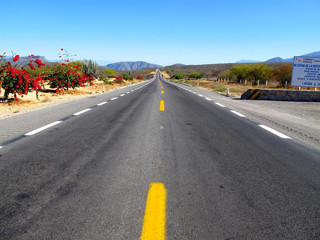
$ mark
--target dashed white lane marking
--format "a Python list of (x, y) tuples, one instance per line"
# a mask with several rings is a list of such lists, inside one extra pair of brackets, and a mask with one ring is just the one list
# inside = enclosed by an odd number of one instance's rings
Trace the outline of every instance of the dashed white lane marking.
[(0, 149), (4, 147), (5, 146), (0, 146)]
[(115, 97), (110, 100), (113, 101), (119, 98), (117, 97)]
[(207, 97), (205, 99), (209, 101), (213, 100)]
[(26, 136), (30, 136), (42, 131), (49, 128), (54, 126), (62, 122), (63, 121), (56, 121), (54, 122), (49, 124), (34, 130), (25, 134)]
[(131, 90), (131, 92), (134, 92), (136, 90)]
[(215, 102), (215, 104), (221, 107), (225, 107), (225, 106), (217, 102)]
[(196, 92), (192, 92), (194, 94), (198, 94)]
[(121, 94), (120, 97), (127, 95), (125, 94)]
[(199, 94), (198, 95), (198, 96), (203, 97), (203, 95)]
[(83, 110), (78, 112), (72, 115), (76, 116), (84, 113), (91, 110), (90, 108)]
[(246, 116), (236, 111), (232, 110), (230, 110), (231, 112), (239, 116), (245, 118), (243, 117), (247, 117)]
[(131, 92), (126, 92), (126, 94), (129, 94)]
[(271, 128), (264, 125), (259, 125), (260, 127), (272, 133), (281, 138), (286, 139), (291, 139), (290, 137), (279, 132)]
[(101, 106), (107, 103), (108, 102), (102, 102), (98, 104), (97, 105), (97, 106)]

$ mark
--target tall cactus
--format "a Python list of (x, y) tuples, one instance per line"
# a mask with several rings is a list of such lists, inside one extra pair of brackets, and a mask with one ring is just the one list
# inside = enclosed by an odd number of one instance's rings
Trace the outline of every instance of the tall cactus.
[(82, 68), (85, 74), (88, 76), (96, 77), (98, 72), (98, 64), (95, 62), (91, 60), (84, 60), (85, 63), (86, 64), (82, 66)]

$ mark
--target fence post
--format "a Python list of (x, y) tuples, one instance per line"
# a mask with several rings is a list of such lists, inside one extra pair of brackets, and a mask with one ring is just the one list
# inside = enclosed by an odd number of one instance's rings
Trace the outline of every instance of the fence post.
[(253, 80), (251, 80), (251, 85), (253, 85)]
[(242, 81), (240, 78), (240, 85)]
[(275, 89), (277, 85), (277, 81), (275, 79)]
[(259, 84), (260, 80), (257, 80), (257, 85), (259, 88)]
[(247, 85), (247, 79), (245, 79), (245, 85)]
[(266, 80), (266, 88), (268, 85), (268, 80)]
[(229, 88), (227, 88), (227, 96), (229, 96)]
[(287, 90), (287, 80), (285, 83), (285, 87)]

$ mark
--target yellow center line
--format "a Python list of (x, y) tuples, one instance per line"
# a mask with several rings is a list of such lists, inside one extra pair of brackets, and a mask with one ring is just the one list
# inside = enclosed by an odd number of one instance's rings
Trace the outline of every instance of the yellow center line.
[(161, 100), (160, 103), (160, 111), (164, 111), (165, 109), (164, 100)]
[(166, 220), (166, 191), (165, 187), (163, 183), (151, 183), (148, 193), (145, 212), (143, 224), (142, 232), (140, 240), (165, 240), (166, 236), (165, 228)]
[(164, 94), (164, 91), (162, 89), (161, 93)]

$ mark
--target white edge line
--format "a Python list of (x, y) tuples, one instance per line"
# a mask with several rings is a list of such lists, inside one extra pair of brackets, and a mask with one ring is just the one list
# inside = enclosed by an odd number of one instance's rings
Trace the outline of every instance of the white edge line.
[(113, 101), (119, 98), (117, 97), (115, 97), (110, 100)]
[(209, 101), (213, 100), (207, 97), (205, 99)]
[(120, 97), (127, 95), (125, 94), (121, 94)]
[(260, 127), (276, 135), (281, 138), (286, 139), (291, 139), (290, 137), (279, 132), (267, 126), (263, 125), (259, 125)]
[(101, 106), (107, 103), (108, 102), (102, 102), (98, 104), (97, 105), (97, 106)]
[(5, 146), (0, 146), (0, 149), (4, 147)]
[(76, 116), (84, 113), (91, 110), (90, 108), (86, 109), (85, 109), (81, 111), (74, 114), (72, 115)]
[(56, 121), (54, 122), (49, 124), (34, 130), (29, 132), (24, 135), (28, 136), (33, 135), (44, 130), (54, 126), (62, 122), (63, 121)]
[(215, 102), (215, 104), (221, 107), (225, 107), (225, 106), (217, 102)]
[(246, 116), (236, 111), (232, 110), (230, 110), (231, 112), (239, 116), (245, 118), (243, 117), (247, 117)]

